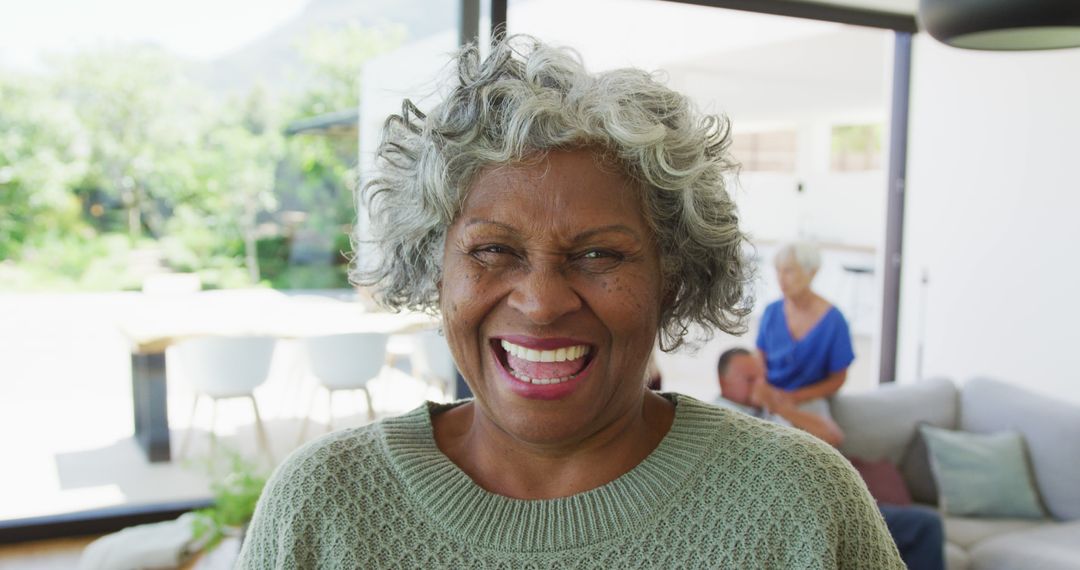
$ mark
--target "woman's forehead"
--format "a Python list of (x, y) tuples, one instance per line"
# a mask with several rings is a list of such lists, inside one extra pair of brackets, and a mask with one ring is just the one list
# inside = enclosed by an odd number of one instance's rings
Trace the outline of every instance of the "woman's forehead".
[(459, 222), (472, 225), (477, 219), (524, 231), (529, 228), (543, 228), (562, 229), (574, 233), (582, 231), (582, 226), (596, 227), (621, 225), (641, 232), (645, 225), (640, 198), (635, 186), (628, 178), (612, 169), (600, 167), (589, 150), (551, 152), (540, 161), (523, 164), (505, 165), (488, 169), (475, 178), (471, 185), (459, 216)]
[(620, 167), (593, 150), (584, 148), (572, 150), (553, 150), (521, 162), (491, 165), (481, 170), (474, 178), (469, 186), (468, 195), (472, 194), (478, 190), (492, 187), (537, 189), (542, 187), (550, 189), (566, 188), (571, 189), (597, 185), (617, 187), (621, 193), (636, 195), (636, 185), (631, 178), (624, 173)]

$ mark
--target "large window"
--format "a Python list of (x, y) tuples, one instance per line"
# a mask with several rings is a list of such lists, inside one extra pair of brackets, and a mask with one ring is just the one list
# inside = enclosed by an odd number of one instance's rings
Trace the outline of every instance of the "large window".
[(795, 173), (797, 161), (797, 133), (793, 131), (774, 131), (772, 132), (759, 132), (737, 133), (732, 144), (731, 151), (738, 161), (742, 170), (750, 172), (772, 172)]
[(830, 162), (832, 170), (840, 172), (881, 170), (883, 163), (883, 146), (882, 136), (883, 130), (881, 125), (837, 125), (832, 128), (831, 139), (831, 153)]
[[(0, 423), (6, 466), (0, 488), (0, 521), (111, 507), (209, 497), (210, 453), (232, 448), (266, 470), (304, 439), (321, 434), (332, 416), (336, 425), (365, 421), (366, 409), (359, 397), (338, 397), (331, 416), (298, 343), (304, 338), (353, 328), (372, 311), (347, 280), (356, 183), (365, 177), (379, 126), (406, 96), (423, 100), (429, 80), (458, 45), (459, 0), (364, 1), (304, 0), (144, 3), (132, 0), (46, 1), (6, 5), (0, 24), (0, 341)], [(262, 422), (247, 399), (195, 402), (199, 390), (173, 348), (186, 337), (266, 334), (278, 340), (268, 372), (252, 391)], [(388, 348), (392, 381), (376, 382), (369, 388), (377, 413), (395, 413), (431, 396), (429, 387), (407, 377), (410, 336), (401, 334)], [(309, 414), (312, 420), (303, 437), (300, 429)]]

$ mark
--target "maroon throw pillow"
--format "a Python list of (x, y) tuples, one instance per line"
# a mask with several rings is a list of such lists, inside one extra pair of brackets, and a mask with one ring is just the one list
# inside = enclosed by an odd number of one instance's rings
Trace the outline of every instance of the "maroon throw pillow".
[(849, 459), (864, 481), (874, 499), (880, 503), (903, 506), (912, 504), (911, 495), (897, 467), (886, 459), (875, 461), (868, 461), (855, 457)]

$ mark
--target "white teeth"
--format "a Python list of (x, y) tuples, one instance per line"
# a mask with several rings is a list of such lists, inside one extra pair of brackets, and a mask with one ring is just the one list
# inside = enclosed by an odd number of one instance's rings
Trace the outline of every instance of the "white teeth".
[(556, 384), (565, 382), (572, 377), (553, 378), (549, 379), (541, 378), (532, 378), (515, 371), (510, 372), (519, 380), (536, 385), (541, 385)]
[(537, 350), (524, 347), (503, 340), (500, 345), (510, 354), (516, 357), (533, 362), (559, 362), (576, 360), (587, 355), (590, 349), (588, 345), (578, 345), (569, 347), (565, 347), (554, 350)]

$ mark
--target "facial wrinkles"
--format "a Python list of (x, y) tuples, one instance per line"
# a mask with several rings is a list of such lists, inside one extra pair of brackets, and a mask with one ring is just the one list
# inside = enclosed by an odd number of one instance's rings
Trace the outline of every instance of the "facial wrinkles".
[[(553, 286), (566, 287), (569, 291), (562, 293), (575, 295), (581, 304), (580, 310), (590, 310), (589, 301), (593, 294), (599, 293), (624, 295), (635, 290), (623, 286), (622, 281), (628, 271), (639, 271), (636, 262), (641, 253), (640, 247), (630, 248), (624, 246), (615, 248), (625, 253), (625, 260), (620, 263), (618, 270), (596, 274), (575, 270), (569, 256), (573, 255), (574, 247), (545, 244), (544, 246), (524, 251), (525, 259), (513, 264), (509, 269), (480, 270), (479, 281), (495, 283), (504, 288), (503, 294), (514, 294), (513, 278), (507, 279), (507, 273), (522, 274), (522, 278), (549, 280), (556, 279), (564, 281)], [(609, 361), (609, 367), (620, 368), (642, 354), (647, 354), (648, 347), (635, 346), (631, 337), (605, 335), (609, 349), (599, 353)], [(558, 327), (559, 320), (548, 322), (537, 322), (526, 319), (504, 319), (493, 321), (493, 329), (511, 328), (525, 334), (544, 336)], [(646, 310), (652, 306), (639, 296), (635, 295), (628, 300), (635, 310)], [(611, 390), (602, 406), (614, 406), (619, 396), (618, 390)], [(534, 378), (541, 376), (525, 368), (522, 373)], [(480, 331), (480, 345), (486, 337), (486, 331)], [(541, 276), (527, 275), (534, 272), (543, 272)], [(614, 362), (616, 355), (621, 355), (620, 362)], [(571, 241), (563, 238), (549, 241)], [(652, 321), (658, 320), (654, 314)], [(487, 241), (479, 238), (480, 243)], [(560, 319), (568, 315), (559, 315)]]
[[(475, 248), (496, 245), (507, 248), (508, 257), (481, 255), (477, 262), (486, 272), (512, 270), (517, 271), (538, 271), (569, 279), (577, 273), (590, 274), (617, 274), (639, 262), (644, 252), (643, 238), (623, 225), (602, 226), (582, 231), (579, 226), (573, 235), (570, 227), (561, 227), (560, 221), (553, 221), (547, 226), (543, 221), (527, 223), (521, 231), (514, 225), (484, 220), (473, 220), (455, 247), (460, 255), (470, 255)], [(586, 260), (587, 252), (597, 252), (597, 259)]]
[[(583, 436), (610, 424), (615, 417), (628, 415), (643, 397), (638, 373), (652, 348), (658, 323), (660, 283), (650, 228), (641, 217), (636, 195), (619, 187), (613, 193), (611, 181), (596, 180), (566, 159), (541, 177), (542, 169), (527, 167), (492, 171), (472, 187), (460, 217), (448, 233), (447, 266), (454, 266), (457, 277), (445, 281), (442, 292), (448, 327), (456, 329), (451, 345), (473, 387), (484, 416), (534, 442), (555, 434)], [(499, 361), (491, 358), (492, 340), (505, 335), (577, 338), (589, 344), (596, 371), (574, 397), (555, 406), (536, 402), (527, 403), (509, 395), (499, 382)], [(524, 288), (540, 295), (555, 294), (557, 300), (576, 299), (569, 312), (553, 311), (556, 318), (535, 320), (515, 309), (507, 300), (524, 278), (534, 280)], [(514, 255), (474, 255), (485, 244), (508, 248)], [(593, 248), (618, 255), (584, 261), (581, 254)], [(595, 231), (610, 226), (624, 226), (621, 230)]]
[[(533, 287), (565, 287), (561, 294), (575, 296), (583, 310), (590, 310), (589, 299), (601, 292), (607, 295), (635, 294), (627, 299), (634, 310), (656, 312), (653, 304), (639, 294), (644, 292), (622, 285), (623, 279), (638, 277), (628, 273), (642, 271), (639, 262), (642, 254), (640, 246), (626, 247), (627, 239), (623, 238), (616, 244), (604, 244), (624, 256), (610, 271), (591, 272), (577, 267), (571, 257), (576, 253), (573, 247), (550, 244), (520, 251), (524, 259), (501, 260), (492, 267), (477, 261), (465, 280), (471, 290), (465, 297), (476, 299), (504, 297), (514, 293), (515, 278), (539, 279)], [(519, 319), (510, 322), (500, 319), (504, 325), (521, 328), (523, 333), (543, 336), (556, 322), (531, 322)], [(468, 256), (472, 246), (488, 242), (507, 242), (505, 238), (489, 238), (479, 235), (461, 240), (457, 246), (458, 254)], [(514, 240), (510, 240), (512, 247), (521, 248)], [(654, 314), (651, 320), (658, 321), (658, 317)], [(500, 291), (493, 296), (494, 289)], [(549, 281), (559, 280), (553, 284)]]

